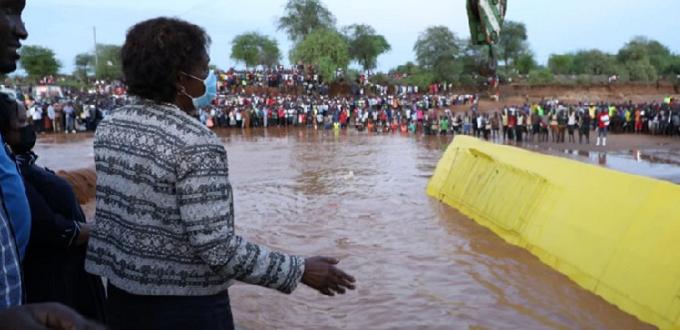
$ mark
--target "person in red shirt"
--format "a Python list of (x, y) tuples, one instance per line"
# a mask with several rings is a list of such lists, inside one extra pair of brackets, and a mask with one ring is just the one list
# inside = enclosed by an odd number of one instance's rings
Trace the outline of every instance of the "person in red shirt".
[(339, 120), (340, 120), (341, 127), (342, 129), (346, 129), (347, 127), (347, 112), (343, 110), (344, 111), (341, 111)]
[(600, 142), (602, 138), (602, 146), (606, 146), (607, 135), (608, 129), (610, 122), (610, 117), (608, 112), (606, 111), (601, 111), (598, 115), (598, 133), (597, 146), (600, 146)]
[(511, 112), (508, 118), (508, 139), (510, 140), (514, 140), (515, 138), (515, 127), (517, 123), (517, 118), (514, 112)]
[(283, 107), (280, 107), (278, 111), (278, 125), (276, 126), (280, 126), (284, 125), (285, 127), (285, 109), (284, 111)]

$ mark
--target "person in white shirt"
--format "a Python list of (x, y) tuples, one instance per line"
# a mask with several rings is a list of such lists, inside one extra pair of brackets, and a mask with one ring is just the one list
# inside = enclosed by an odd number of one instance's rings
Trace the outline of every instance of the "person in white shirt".
[(577, 122), (577, 112), (572, 109), (570, 112), (568, 116), (568, 127), (569, 139), (569, 143), (575, 143), (575, 139), (574, 132)]
[(33, 109), (32, 114), (33, 112), (33, 124), (35, 128), (36, 133), (39, 133), (44, 134), (45, 132), (45, 127), (43, 121), (43, 109), (40, 105), (36, 105)]
[(243, 127), (242, 113), (241, 109), (236, 109), (235, 112), (236, 126), (239, 127)]

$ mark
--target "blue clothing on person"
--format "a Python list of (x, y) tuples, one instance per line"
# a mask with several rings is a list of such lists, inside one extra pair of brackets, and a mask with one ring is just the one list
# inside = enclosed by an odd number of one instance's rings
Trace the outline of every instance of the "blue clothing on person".
[(0, 210), (0, 303), (0, 310), (4, 310), (13, 307), (21, 305), (23, 298), (23, 292), (22, 279), (19, 256), (13, 233), (11, 224), (6, 216), (4, 205)]
[[(9, 218), (14, 229), (14, 234), (16, 238), (16, 243), (19, 249), (20, 255), (20, 260), (24, 259), (26, 249), (29, 240), (31, 229), (31, 218), (30, 209), (26, 195), (24, 185), (16, 164), (9, 154), (5, 147), (0, 153), (0, 186), (4, 194), (5, 203)], [(4, 142), (0, 136), (0, 145), (4, 146)]]

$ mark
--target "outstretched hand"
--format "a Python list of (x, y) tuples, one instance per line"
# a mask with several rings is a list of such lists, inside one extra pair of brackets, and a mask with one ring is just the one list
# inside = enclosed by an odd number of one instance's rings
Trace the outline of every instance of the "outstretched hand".
[(335, 294), (345, 294), (347, 289), (354, 290), (355, 278), (347, 274), (335, 266), (339, 263), (339, 259), (318, 256), (305, 259), (305, 271), (302, 278), (302, 283), (317, 290), (321, 293), (327, 296), (335, 296)]

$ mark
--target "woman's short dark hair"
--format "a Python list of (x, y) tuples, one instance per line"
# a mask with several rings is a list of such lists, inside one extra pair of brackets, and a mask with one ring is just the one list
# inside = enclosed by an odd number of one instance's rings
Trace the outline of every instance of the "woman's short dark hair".
[(198, 26), (176, 18), (161, 17), (138, 23), (128, 30), (125, 43), (121, 51), (123, 71), (128, 91), (131, 94), (160, 103), (165, 102), (174, 103), (177, 92), (176, 84), (180, 71), (188, 71), (195, 67), (204, 58), (211, 41), (204, 29)]

